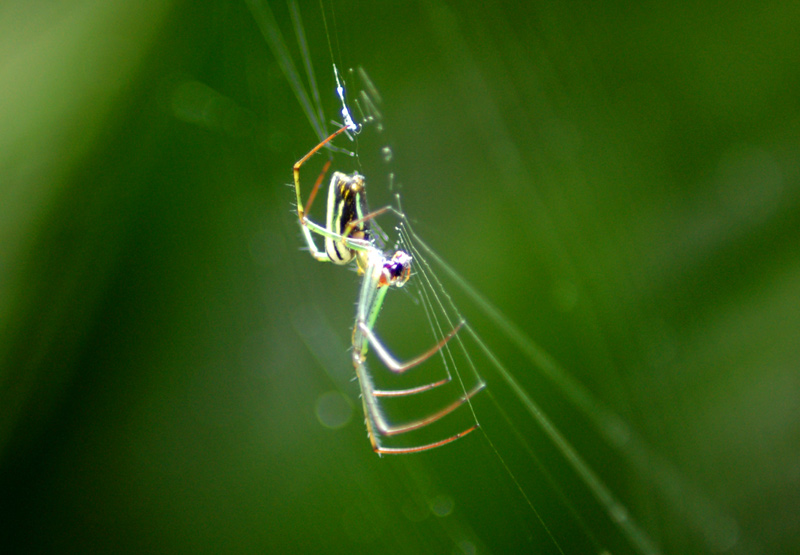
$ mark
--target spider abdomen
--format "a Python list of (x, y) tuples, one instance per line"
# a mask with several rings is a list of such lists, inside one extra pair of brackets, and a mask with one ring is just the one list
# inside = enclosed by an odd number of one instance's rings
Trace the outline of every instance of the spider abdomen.
[[(350, 175), (339, 172), (334, 172), (329, 187), (326, 226), (329, 230), (334, 230), (343, 237), (369, 240), (369, 221), (362, 218), (369, 213), (367, 206), (364, 177), (357, 173)], [(328, 256), (333, 263), (341, 265), (347, 264), (356, 257), (356, 252), (339, 239), (325, 237), (325, 249)]]

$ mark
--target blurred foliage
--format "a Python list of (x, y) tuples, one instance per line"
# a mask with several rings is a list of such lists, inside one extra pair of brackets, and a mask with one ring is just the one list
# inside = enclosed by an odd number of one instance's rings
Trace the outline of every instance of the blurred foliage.
[[(316, 263), (305, 254), (292, 210), (291, 167), (317, 140), (245, 2), (6, 1), (0, 8), (0, 487), (3, 552), (503, 552), (628, 553), (633, 548), (496, 375), (486, 368), (489, 391), (474, 402), (481, 423), (547, 527), (546, 531), (480, 433), (428, 454), (380, 459), (368, 449), (347, 351), (358, 281), (353, 273)], [(348, 66), (363, 66), (378, 86), (406, 211), (436, 250), (669, 463), (670, 472), (637, 472), (514, 347), (503, 330), (451, 289), (470, 321), (663, 552), (789, 553), (800, 543), (796, 513), (800, 502), (800, 257), (800, 7), (791, 3), (617, 3), (444, 2), (426, 0), (390, 6), (364, 1), (325, 4), (334, 54)], [(302, 13), (326, 111), (336, 114), (328, 44), (319, 5), (308, 4)], [(420, 352), (425, 324), (404, 319), (409, 300), (397, 294), (382, 316), (382, 334), (393, 349)], [(287, 7), (271, 1), (283, 37), (297, 54)], [(687, 486), (695, 495), (680, 500), (653, 484)], [(373, 207), (390, 197), (372, 180)]]

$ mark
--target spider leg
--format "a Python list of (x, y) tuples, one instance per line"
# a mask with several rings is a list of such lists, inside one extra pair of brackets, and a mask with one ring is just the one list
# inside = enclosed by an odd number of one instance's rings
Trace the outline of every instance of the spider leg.
[(412, 395), (433, 389), (449, 383), (451, 381), (451, 377), (449, 376), (439, 381), (412, 388), (397, 390), (373, 390), (373, 395), (376, 397), (400, 397)]
[(369, 251), (374, 248), (368, 240), (344, 236), (338, 233), (329, 230), (325, 227), (310, 220), (305, 216), (301, 221), (303, 228), (315, 233), (323, 237), (330, 238), (343, 243), (350, 249), (358, 251)]
[[(408, 363), (402, 364), (394, 360), (379, 343), (376, 336), (362, 323), (354, 329), (354, 345), (358, 344), (362, 348), (353, 350), (353, 362), (359, 375), (358, 368), (366, 363), (366, 343), (362, 343), (361, 338), (357, 332), (367, 331), (368, 342), (371, 342), (375, 347), (380, 346), (380, 351), (376, 350), (382, 358), (381, 352), (387, 357), (394, 366), (389, 368), (394, 372), (401, 373), (419, 364), (440, 350), (444, 344), (456, 330), (426, 353)], [(451, 381), (451, 377), (448, 372), (447, 377), (438, 381), (411, 388), (398, 390), (383, 390), (375, 389), (371, 382), (364, 392), (374, 397), (399, 397), (413, 395), (439, 387)]]
[(413, 431), (422, 428), (435, 422), (446, 416), (470, 400), (474, 396), (485, 388), (485, 383), (481, 382), (466, 394), (447, 406), (427, 416), (399, 425), (388, 425), (382, 417), (375, 420), (376, 429), (380, 435), (389, 437)]
[(306, 221), (306, 223), (301, 226), (308, 249), (313, 258), (318, 261), (325, 262), (331, 261), (327, 253), (323, 250), (318, 249), (311, 233), (310, 224), (314, 222)]
[(475, 430), (479, 426), (475, 425), (455, 435), (436, 442), (423, 445), (404, 448), (390, 447), (385, 447), (380, 444), (377, 437), (374, 433), (368, 419), (367, 426), (369, 438), (374, 451), (379, 455), (390, 454), (407, 454), (416, 453), (433, 449), (445, 445), (463, 437)]
[(439, 441), (419, 446), (392, 448), (383, 446), (380, 437), (384, 436), (388, 437), (414, 431), (431, 424), (443, 418), (467, 402), (475, 395), (485, 388), (485, 383), (481, 382), (466, 394), (449, 405), (425, 417), (399, 425), (390, 425), (386, 420), (377, 402), (372, 382), (363, 363), (356, 365), (356, 371), (362, 391), (362, 403), (366, 417), (367, 432), (374, 451), (379, 454), (406, 454), (430, 450), (456, 440), (468, 434), (478, 428), (476, 424), (454, 435)]
[(452, 337), (454, 337), (464, 324), (463, 320), (435, 345), (424, 353), (406, 362), (400, 362), (395, 359), (382, 344), (372, 330), (371, 330), (363, 320), (358, 322), (358, 329), (365, 335), (372, 346), (375, 352), (381, 359), (388, 369), (395, 373), (399, 374), (417, 366), (427, 360), (441, 350)]
[(348, 235), (352, 229), (356, 227), (361, 223), (376, 218), (376, 217), (388, 212), (392, 212), (401, 220), (406, 216), (395, 207), (390, 205), (387, 205), (368, 214), (356, 220), (350, 221), (345, 229), (344, 235)]
[[(305, 215), (305, 211), (301, 200), (300, 191), (300, 178), (299, 171), (302, 165), (312, 156), (324, 146), (347, 129), (343, 126), (321, 142), (293, 165), (293, 173), (296, 192), (298, 217), (303, 222)], [(312, 203), (319, 185), (317, 184), (309, 197), (309, 205)], [(317, 180), (321, 183), (322, 176)]]
[(312, 205), (315, 198), (326, 173), (329, 169), (332, 162), (329, 158), (325, 163), (321, 172), (317, 178), (315, 182), (311, 192), (306, 203), (305, 211), (310, 211)]

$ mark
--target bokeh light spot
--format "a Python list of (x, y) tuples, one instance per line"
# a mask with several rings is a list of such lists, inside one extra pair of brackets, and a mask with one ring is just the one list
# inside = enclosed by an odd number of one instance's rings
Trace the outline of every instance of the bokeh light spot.
[(341, 393), (334, 391), (323, 393), (317, 400), (316, 405), (316, 414), (319, 421), (324, 427), (331, 429), (339, 429), (345, 426), (351, 420), (353, 413), (353, 409), (350, 403)]

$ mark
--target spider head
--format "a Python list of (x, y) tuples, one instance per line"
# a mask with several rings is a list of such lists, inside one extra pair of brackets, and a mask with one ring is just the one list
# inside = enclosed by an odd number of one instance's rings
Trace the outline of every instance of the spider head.
[(386, 259), (384, 263), (379, 286), (390, 286), (403, 287), (410, 277), (411, 273), (411, 265), (412, 257), (404, 251), (397, 251), (390, 259)]

